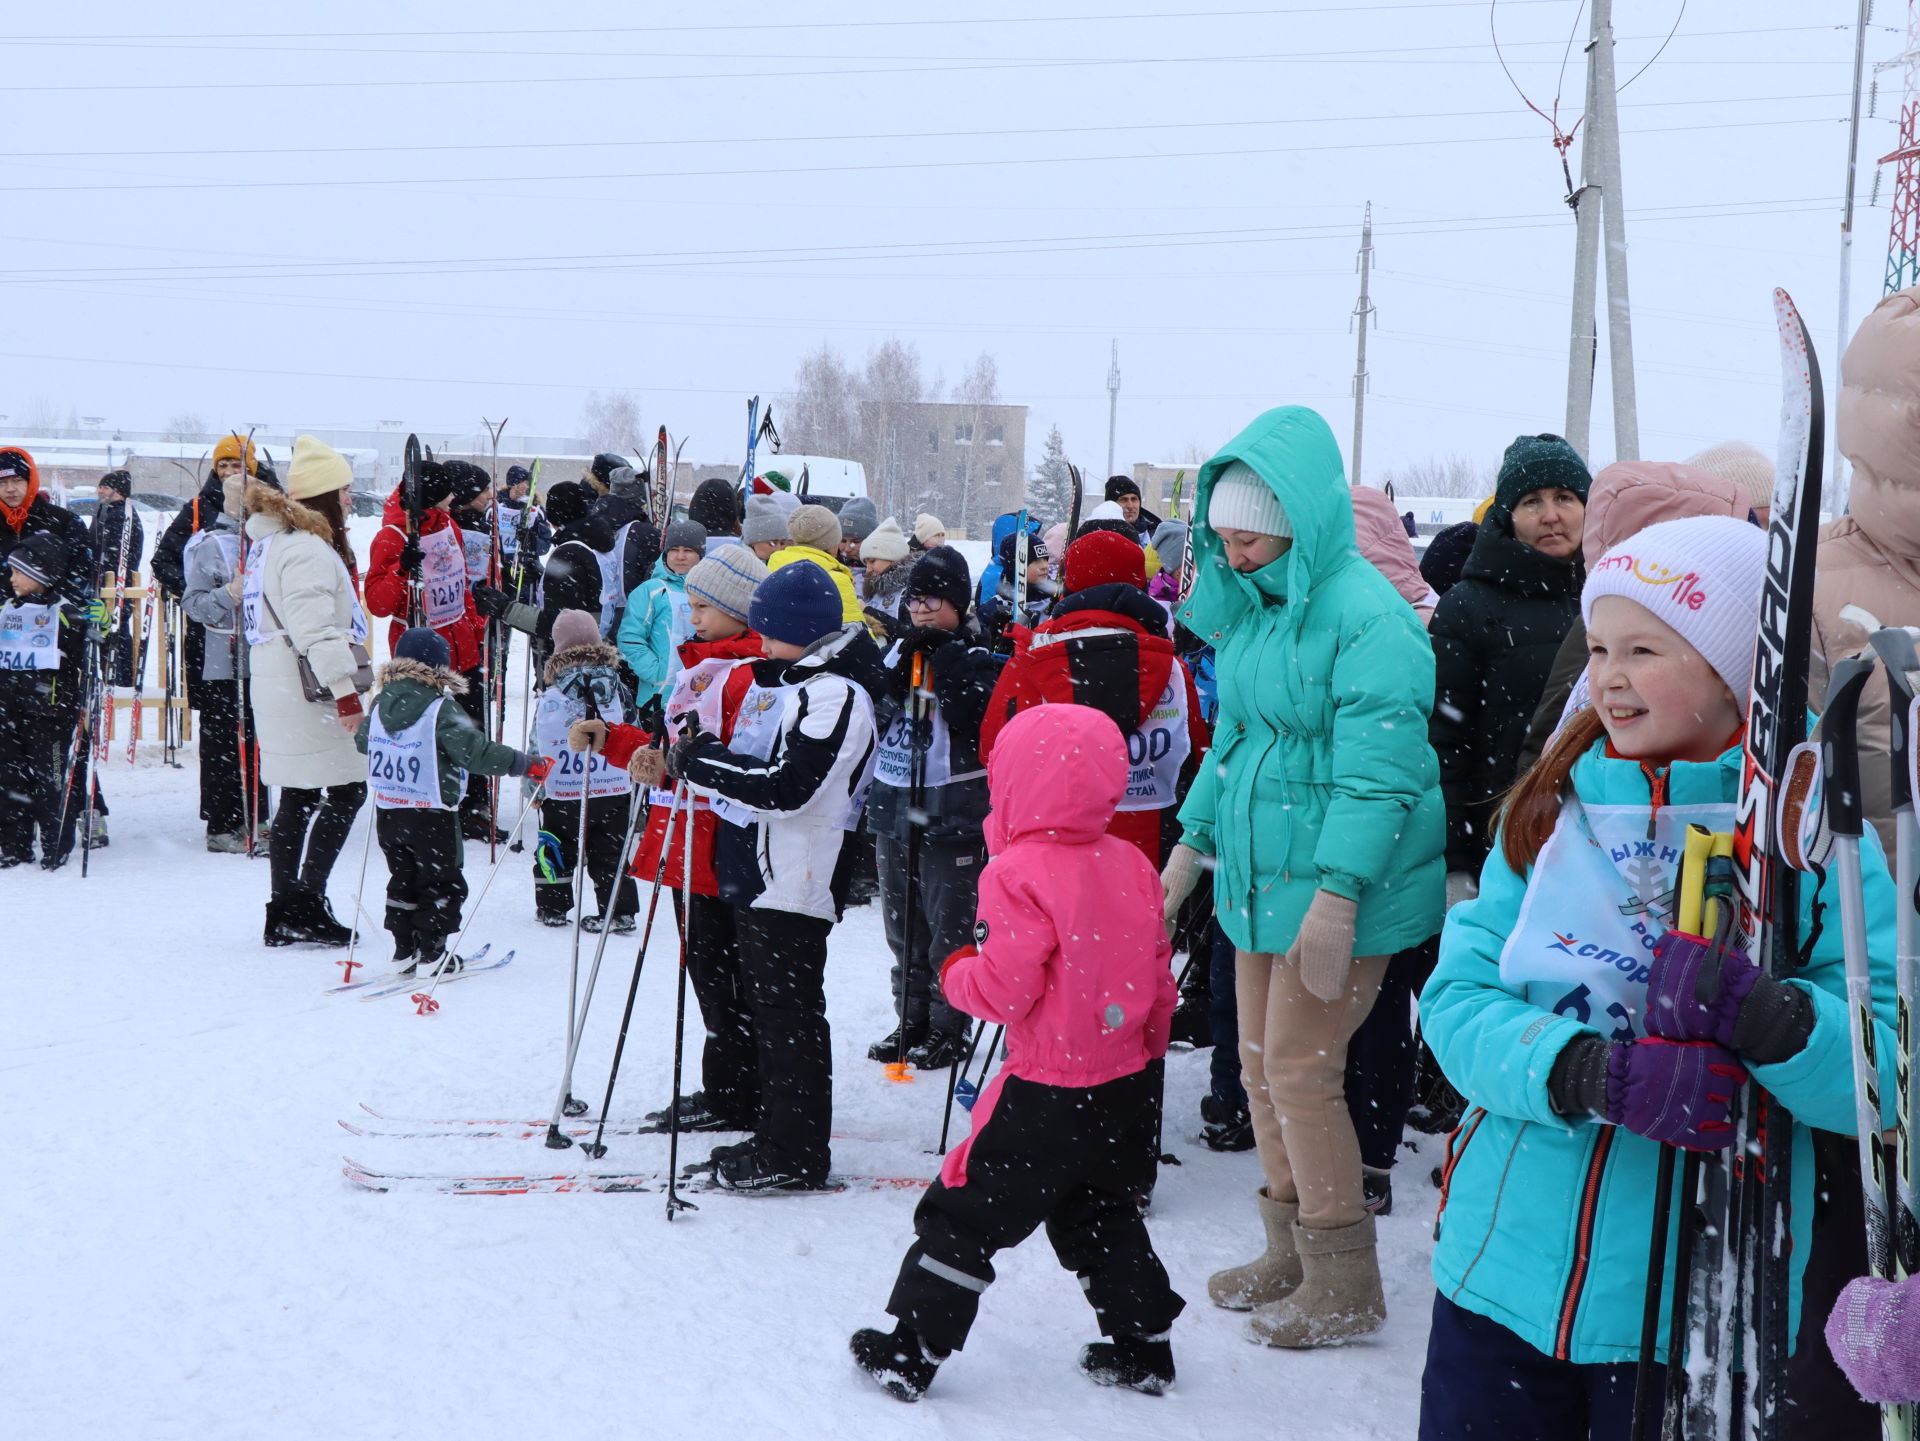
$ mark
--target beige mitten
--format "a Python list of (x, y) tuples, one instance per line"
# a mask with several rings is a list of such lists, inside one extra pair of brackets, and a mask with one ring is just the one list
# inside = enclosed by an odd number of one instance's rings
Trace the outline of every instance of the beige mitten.
[(1201, 852), (1182, 842), (1175, 845), (1161, 874), (1164, 895), (1163, 914), (1167, 932), (1171, 936), (1180, 908), (1198, 882), (1202, 857)]
[(1332, 1004), (1346, 991), (1351, 965), (1358, 903), (1323, 889), (1317, 891), (1309, 905), (1287, 959), (1298, 966), (1303, 986), (1318, 999)]
[(609, 732), (607, 723), (596, 719), (583, 719), (573, 723), (568, 730), (567, 741), (569, 748), (576, 751), (588, 751), (597, 753), (604, 749)]

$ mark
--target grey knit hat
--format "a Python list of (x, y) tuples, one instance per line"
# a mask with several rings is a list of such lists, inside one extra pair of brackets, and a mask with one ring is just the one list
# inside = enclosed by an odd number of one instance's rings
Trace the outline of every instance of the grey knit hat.
[(858, 496), (846, 501), (839, 513), (841, 529), (843, 539), (863, 541), (869, 536), (878, 524), (879, 518), (873, 501), (866, 496)]
[(785, 512), (769, 495), (753, 495), (748, 498), (741, 536), (743, 544), (770, 541), (785, 544), (789, 538)]
[(688, 595), (712, 605), (743, 623), (747, 622), (752, 599), (758, 585), (768, 577), (767, 567), (743, 544), (725, 544), (698, 563), (686, 574), (685, 583)]
[(707, 536), (706, 528), (695, 522), (683, 519), (670, 522), (666, 527), (661, 546), (662, 555), (676, 548), (685, 548), (704, 552)]

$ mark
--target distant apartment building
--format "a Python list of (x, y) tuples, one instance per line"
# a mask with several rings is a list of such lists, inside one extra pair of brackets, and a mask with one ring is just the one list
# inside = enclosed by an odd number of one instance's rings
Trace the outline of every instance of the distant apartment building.
[(882, 514), (895, 514), (908, 529), (915, 514), (924, 511), (938, 515), (955, 537), (986, 535), (994, 516), (1020, 508), (1026, 497), (1025, 447), (1028, 406), (932, 402), (900, 403), (866, 402), (861, 413), (869, 491)]
[(1190, 519), (1201, 462), (1167, 463), (1162, 464), (1138, 462), (1131, 467), (1131, 476), (1140, 490), (1144, 507), (1163, 519), (1170, 518), (1173, 490), (1179, 476), (1184, 473), (1180, 491), (1180, 518)]

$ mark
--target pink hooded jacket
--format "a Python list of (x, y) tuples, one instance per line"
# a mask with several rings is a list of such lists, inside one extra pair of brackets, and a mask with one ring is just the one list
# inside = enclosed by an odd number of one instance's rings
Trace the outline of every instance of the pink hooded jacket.
[[(1125, 741), (1111, 718), (1088, 706), (1061, 704), (1034, 707), (1018, 714), (1001, 732), (987, 765), (992, 808), (984, 827), (991, 859), (979, 877), (975, 954), (960, 953), (946, 968), (941, 982), (948, 1002), (971, 1015), (1006, 1026), (1007, 1060), (971, 1112), (975, 1133), (987, 1122), (1007, 1075), (1052, 1087), (1093, 1087), (1137, 1072), (1165, 1054), (1177, 994), (1162, 917), (1162, 891), (1158, 875), (1138, 847), (1105, 833), (1128, 779)], [(947, 1155), (941, 1178), (949, 1187), (965, 1184), (968, 1141)]]
[(1365, 558), (1379, 570), (1425, 624), (1429, 623), (1439, 598), (1420, 571), (1417, 558), (1398, 511), (1384, 492), (1368, 486), (1352, 486), (1355, 544)]

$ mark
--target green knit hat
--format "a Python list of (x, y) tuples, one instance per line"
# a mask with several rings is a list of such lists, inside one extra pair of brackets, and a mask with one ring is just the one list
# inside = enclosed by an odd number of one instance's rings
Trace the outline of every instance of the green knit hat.
[(1562, 437), (1548, 433), (1518, 436), (1504, 453), (1496, 484), (1495, 499), (1487, 517), (1507, 533), (1512, 534), (1512, 513), (1519, 500), (1529, 492), (1545, 488), (1563, 488), (1573, 491), (1585, 502), (1592, 478), (1579, 453)]

